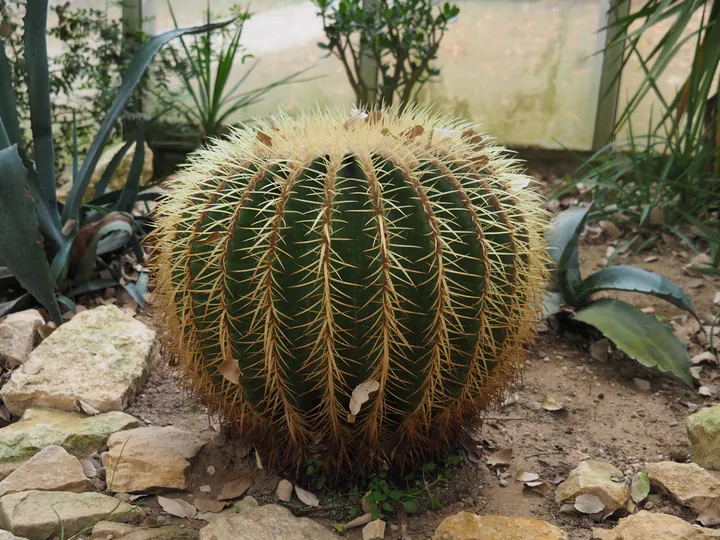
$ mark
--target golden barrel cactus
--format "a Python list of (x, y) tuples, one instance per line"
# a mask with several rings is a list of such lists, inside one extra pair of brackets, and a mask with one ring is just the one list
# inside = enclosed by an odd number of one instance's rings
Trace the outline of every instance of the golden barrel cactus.
[(296, 120), (286, 116), (243, 130), (194, 154), (158, 210), (157, 255), (154, 265), (158, 310), (165, 319), (167, 349), (177, 357), (196, 396), (214, 412), (235, 423), (265, 459), (275, 464), (301, 464), (307, 456), (321, 456), (337, 470), (347, 464), (371, 466), (429, 455), (443, 448), (499, 398), (523, 364), (523, 348), (533, 336), (546, 264), (543, 236), (546, 219), (539, 196), (526, 186), (530, 182), (502, 149), (485, 141), (471, 125), (414, 110), (401, 114), (388, 110), (348, 116), (319, 111)]

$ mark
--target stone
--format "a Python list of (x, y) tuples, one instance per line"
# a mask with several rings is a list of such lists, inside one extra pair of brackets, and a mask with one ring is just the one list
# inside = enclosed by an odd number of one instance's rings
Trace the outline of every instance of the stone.
[(22, 364), (33, 350), (38, 334), (38, 329), (46, 322), (37, 310), (33, 309), (8, 315), (0, 324), (0, 365), (4, 365), (9, 368), (13, 368)]
[(18, 417), (29, 407), (43, 407), (71, 411), (77, 411), (79, 399), (101, 412), (125, 410), (147, 378), (150, 370), (159, 358), (159, 344), (156, 332), (114, 305), (108, 305), (81, 312), (56, 330), (33, 351), (21, 368), (15, 371), (0, 393), (8, 409)]
[(250, 496), (245, 496), (242, 500), (235, 502), (233, 506), (237, 514), (245, 511), (259, 506), (258, 501), (254, 497)]
[(22, 537), (18, 537), (14, 535), (8, 531), (0, 530), (0, 540), (29, 540), (26, 538)]
[[(118, 152), (125, 143), (120, 142), (114, 145), (106, 147), (99, 159), (98, 163), (92, 176), (87, 190), (83, 198), (83, 203), (89, 203), (94, 197), (96, 184), (97, 184), (114, 155)], [(112, 191), (120, 190), (124, 187), (135, 150), (135, 143), (133, 143), (128, 150), (118, 165), (108, 185), (107, 190)], [(144, 143), (144, 155), (143, 168), (140, 181), (140, 186), (144, 186), (152, 179), (153, 173), (153, 153), (147, 143)], [(72, 182), (67, 182), (57, 189), (58, 200), (65, 202), (72, 186)]]
[(510, 517), (494, 515), (487, 515), (481, 516), (467, 512), (460, 512), (443, 520), (436, 530), (432, 540), (495, 540), (499, 539), (508, 540), (567, 540), (567, 536), (562, 530), (548, 522), (525, 517)]
[(44, 448), (24, 463), (7, 477), (0, 482), (0, 497), (5, 495), (22, 491), (36, 490), (41, 491), (67, 491), (79, 493), (90, 489), (91, 483), (85, 475), (82, 465), (77, 458), (69, 454), (63, 447), (52, 445)]
[(104, 449), (109, 436), (113, 433), (129, 428), (135, 427), (140, 423), (133, 417), (123, 412), (113, 412), (92, 416), (49, 409), (29, 409), (18, 422), (0, 429), (0, 479), (4, 478), (28, 459), (47, 446), (54, 445), (61, 446), (76, 457), (82, 457)]
[(567, 479), (556, 488), (555, 498), (557, 503), (573, 502), (578, 495), (585, 494), (593, 494), (600, 498), (609, 512), (624, 506), (629, 496), (629, 487), (622, 482), (614, 481), (613, 478), (623, 478), (623, 473), (609, 463), (588, 460), (580, 462), (576, 468), (571, 471)]
[(370, 522), (362, 528), (362, 532), (363, 540), (383, 540), (385, 536), (385, 532), (386, 524), (384, 520), (377, 519)]
[(652, 486), (666, 492), (677, 502), (699, 513), (720, 496), (720, 481), (707, 471), (694, 463), (685, 464), (668, 461), (645, 464), (644, 469), (649, 476)]
[(114, 498), (98, 493), (86, 493), (27, 491), (4, 496), (0, 500), (0, 527), (20, 536), (25, 536), (32, 540), (45, 540), (61, 534), (61, 518), (65, 536), (68, 538), (91, 525), (100, 518), (106, 517), (110, 514), (117, 520), (129, 520), (135, 516), (130, 505)]
[(186, 470), (190, 467), (189, 459), (193, 458), (210, 439), (210, 435), (202, 435), (171, 427), (142, 427), (113, 434), (108, 440), (109, 450), (103, 454), (103, 463), (107, 471), (115, 470), (111, 489), (115, 492), (129, 493), (157, 489), (174, 489), (183, 490), (187, 488)]
[(661, 513), (653, 513), (643, 510), (624, 518), (620, 519), (616, 527), (611, 530), (594, 528), (592, 538), (596, 540), (700, 540), (720, 538), (720, 530), (714, 530), (690, 524), (675, 516)]
[(706, 469), (713, 470), (720, 470), (720, 405), (714, 405), (714, 406), (702, 409), (688, 417), (687, 422), (687, 433), (691, 448), (691, 455), (693, 462)]
[(131, 524), (108, 521), (102, 521), (93, 526), (91, 540), (104, 540), (111, 535), (115, 538), (119, 538), (136, 531), (140, 530), (140, 528)]
[(200, 530), (200, 540), (338, 540), (334, 533), (308, 518), (296, 518), (289, 510), (277, 505), (266, 505), (255, 508), (248, 509), (239, 514), (213, 519), (207, 526)]
[(125, 540), (153, 540), (163, 538), (169, 540), (190, 540), (198, 538), (198, 532), (191, 529), (182, 529), (173, 526), (169, 526), (150, 528), (143, 528), (127, 524), (107, 521), (103, 521), (95, 525), (92, 530), (91, 540), (106, 540), (111, 537), (114, 539), (122, 538)]

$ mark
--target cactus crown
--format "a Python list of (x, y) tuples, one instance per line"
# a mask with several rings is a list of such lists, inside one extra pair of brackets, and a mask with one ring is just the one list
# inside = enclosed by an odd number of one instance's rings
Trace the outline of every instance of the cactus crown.
[(304, 456), (323, 455), (337, 467), (377, 458), (388, 461), (424, 456), (444, 447), (480, 412), (497, 401), (522, 364), (523, 347), (532, 337), (546, 261), (542, 236), (546, 218), (538, 196), (529, 188), (515, 161), (477, 134), (475, 126), (413, 110), (400, 115), (386, 110), (348, 117), (321, 111), (296, 119), (285, 116), (239, 131), (192, 156), (190, 164), (175, 178), (170, 196), (159, 206), (155, 274), (159, 311), (165, 319), (168, 349), (178, 357), (196, 394), (215, 412), (236, 423), (266, 458), (275, 463), (302, 463)]

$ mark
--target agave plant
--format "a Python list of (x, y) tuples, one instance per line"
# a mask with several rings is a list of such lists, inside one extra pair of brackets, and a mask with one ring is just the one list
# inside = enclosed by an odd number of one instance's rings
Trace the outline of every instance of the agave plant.
[[(113, 158), (96, 187), (96, 197), (85, 209), (81, 205), (96, 166), (113, 128), (153, 57), (166, 42), (185, 34), (207, 31), (206, 26), (175, 30), (153, 37), (138, 50), (131, 62), (111, 108), (101, 125), (81, 166), (77, 154), (77, 141), (73, 161), (73, 186), (63, 207), (57, 202), (54, 163), (54, 147), (50, 107), (49, 70), (46, 39), (48, 0), (28, 0), (24, 20), (25, 61), (28, 77), (33, 156), (26, 151), (16, 107), (9, 62), (0, 39), (0, 179), (0, 222), (3, 232), (0, 242), (0, 259), (27, 294), (3, 307), (5, 312), (25, 304), (31, 295), (46, 308), (57, 324), (62, 322), (58, 298), (72, 307), (71, 300), (57, 293), (71, 286), (76, 294), (89, 290), (88, 283), (101, 255), (133, 243), (140, 257), (142, 253), (134, 233), (134, 222), (129, 212), (138, 198), (139, 182), (144, 158), (142, 132)], [(105, 188), (131, 143), (138, 142), (124, 189), (118, 192), (105, 194)], [(117, 279), (94, 282), (93, 287), (102, 288), (118, 284)], [(125, 284), (128, 291), (142, 304), (142, 296), (132, 284)], [(217, 28), (228, 22), (210, 25)]]
[[(231, 79), (237, 63), (245, 64), (252, 56), (242, 47), (241, 40), (245, 22), (252, 18), (249, 9), (241, 10), (234, 8), (235, 14), (230, 25), (215, 34), (210, 29), (187, 42), (183, 37), (179, 38), (180, 46), (177, 51), (171, 45), (163, 54), (163, 63), (180, 77), (184, 94), (168, 96), (162, 93), (154, 93), (160, 102), (172, 106), (192, 125), (198, 127), (204, 140), (222, 135), (227, 131), (229, 119), (243, 109), (261, 101), (266, 94), (279, 87), (303, 81), (298, 77), (308, 69), (297, 70), (287, 76), (260, 87), (246, 89), (244, 85), (260, 61), (256, 59), (232, 86)], [(206, 26), (211, 25), (212, 17), (209, 1), (205, 11)], [(167, 5), (174, 24), (178, 28), (177, 18), (169, 0)]]
[(570, 208), (559, 214), (547, 236), (553, 271), (549, 292), (544, 301), (544, 310), (546, 315), (557, 313), (563, 305), (571, 306), (575, 319), (595, 327), (627, 354), (644, 366), (667, 373), (692, 386), (690, 370), (692, 363), (687, 352), (687, 346), (676, 337), (669, 327), (636, 307), (617, 299), (605, 298), (593, 301), (593, 295), (605, 291), (623, 291), (653, 295), (695, 315), (691, 301), (680, 288), (668, 279), (649, 271), (624, 265), (606, 267), (584, 278), (580, 271), (578, 252), (578, 240), (587, 220), (591, 206)]
[(529, 182), (501, 149), (485, 142), (472, 126), (415, 111), (401, 114), (390, 110), (356, 114), (349, 120), (337, 114), (317, 112), (295, 121), (284, 115), (255, 129), (247, 127), (195, 154), (158, 212), (156, 276), (160, 310), (169, 329), (167, 346), (180, 360), (198, 396), (214, 411), (235, 422), (269, 462), (300, 465), (307, 457), (321, 455), (331, 467), (407, 460), (442, 449), (481, 411), (497, 401), (523, 364), (523, 347), (533, 336), (542, 298), (538, 295), (547, 265), (542, 236), (546, 215), (535, 192), (520, 188)]

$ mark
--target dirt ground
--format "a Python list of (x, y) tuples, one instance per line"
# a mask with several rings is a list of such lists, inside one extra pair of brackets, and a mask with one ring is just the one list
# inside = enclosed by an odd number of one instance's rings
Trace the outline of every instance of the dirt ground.
[[(671, 460), (684, 461), (689, 457), (684, 419), (697, 409), (718, 401), (719, 397), (702, 397), (697, 392), (613, 352), (605, 363), (591, 358), (588, 341), (574, 334), (562, 335), (548, 327), (530, 348), (522, 381), (510, 391), (505, 406), (489, 413), (483, 426), (476, 434), (480, 459), (465, 459), (449, 481), (437, 485), (433, 492), (443, 502), (440, 511), (426, 511), (406, 522), (405, 538), (428, 538), (442, 519), (461, 510), (485, 514), (535, 517), (560, 526), (572, 540), (590, 538), (592, 527), (612, 527), (613, 518), (597, 524), (587, 515), (561, 513), (551, 494), (545, 496), (529, 490), (512, 478), (517, 470), (534, 472), (551, 485), (558, 483), (584, 458), (611, 462), (629, 478), (647, 461)], [(225, 480), (241, 471), (251, 471), (255, 482), (248, 492), (262, 503), (275, 501), (274, 492), (278, 479), (270, 470), (258, 470), (254, 455), (237, 436), (226, 433), (217, 441), (204, 449), (193, 464), (191, 496), (208, 497), (197, 488), (208, 484), (216, 494)], [(155, 373), (129, 412), (154, 425), (174, 425), (185, 429), (225, 431), (219, 425), (211, 425), (206, 415), (181, 392), (171, 367)], [(720, 287), (720, 279), (687, 275), (683, 270), (690, 257), (680, 244), (663, 247), (662, 251), (647, 252), (618, 261), (651, 270), (672, 279), (688, 293), (702, 319), (713, 312), (713, 295)], [(353, 506), (347, 497), (321, 498), (321, 508), (311, 509), (296, 501), (289, 506), (297, 515), (307, 515), (331, 525), (342, 513), (342, 505)], [(598, 268), (606, 254), (607, 239), (583, 240), (580, 251), (584, 274)], [(513, 455), (509, 478), (503, 479), (484, 464), (489, 453), (511, 447)], [(681, 312), (667, 303), (644, 296), (626, 295), (640, 307), (652, 308), (671, 319)], [(654, 494), (644, 506), (692, 519), (683, 509)], [(550, 396), (565, 406), (562, 411), (550, 412), (540, 407), (544, 396)], [(162, 516), (153, 497), (135, 501), (153, 515)], [(387, 538), (403, 538), (403, 528), (390, 517)], [(720, 372), (716, 367), (704, 367), (702, 381), (712, 381)], [(637, 378), (649, 381), (651, 390), (644, 391), (633, 381)], [(360, 528), (346, 532), (346, 538), (361, 539)], [(703, 350), (694, 342), (690, 348), (691, 355)], [(193, 528), (204, 526), (204, 521), (194, 521)], [(209, 465), (216, 469), (213, 475), (208, 474)]]

